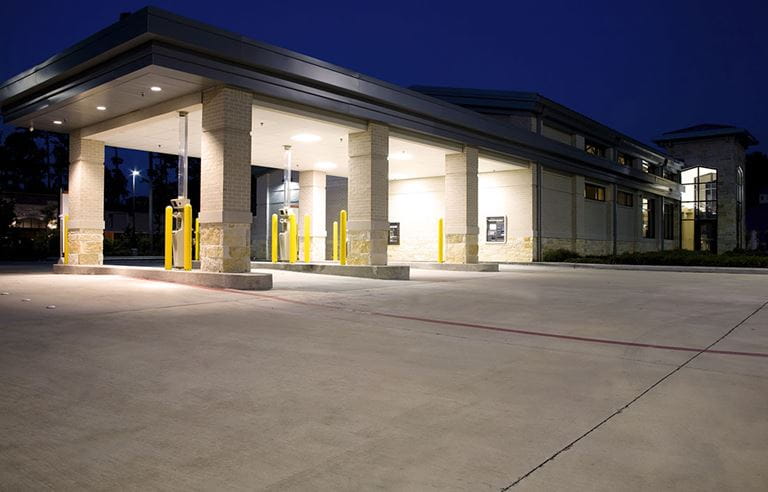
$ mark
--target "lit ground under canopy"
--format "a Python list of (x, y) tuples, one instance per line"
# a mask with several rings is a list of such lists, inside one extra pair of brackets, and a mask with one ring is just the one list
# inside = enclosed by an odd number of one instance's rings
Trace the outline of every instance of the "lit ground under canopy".
[(412, 281), (379, 281), (273, 271), (275, 290), (253, 294), (112, 277), (69, 276), (0, 266), (0, 343), (0, 488), (9, 489), (326, 490), (392, 489), (397, 490), (650, 490), (768, 490), (768, 306), (768, 276), (504, 267), (500, 274), (412, 270)]

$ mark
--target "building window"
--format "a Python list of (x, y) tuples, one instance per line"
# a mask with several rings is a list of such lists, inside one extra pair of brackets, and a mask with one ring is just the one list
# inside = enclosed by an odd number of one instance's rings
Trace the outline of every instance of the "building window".
[(592, 141), (587, 140), (585, 143), (585, 151), (589, 154), (594, 155), (600, 157), (604, 157), (606, 149), (605, 147)]
[(643, 159), (641, 162), (642, 170), (648, 174), (659, 175), (659, 171), (660, 167), (656, 165), (655, 164)]
[(617, 195), (616, 200), (617, 204), (622, 206), (629, 207), (633, 207), (633, 200), (634, 196), (630, 193), (622, 191), (617, 191)]
[(743, 211), (744, 189), (744, 175), (742, 167), (737, 167), (736, 186), (737, 184), (736, 209), (736, 230), (737, 242), (736, 247), (739, 249), (743, 248), (743, 234), (742, 229)]
[(617, 163), (623, 166), (630, 166), (631, 168), (632, 162), (632, 157), (627, 154), (618, 151), (617, 156)]
[(650, 239), (655, 238), (655, 199), (643, 198), (642, 201), (642, 237)]
[(718, 179), (717, 170), (703, 167), (697, 167), (681, 171), (681, 183), (683, 187), (681, 206), (682, 226), (681, 232), (683, 249), (701, 251), (717, 251), (717, 186)]
[(664, 240), (674, 240), (675, 236), (676, 208), (674, 204), (665, 202), (663, 205), (664, 235)]
[(601, 201), (605, 201), (605, 188), (600, 186), (594, 185), (586, 182), (585, 187), (585, 198), (590, 200)]

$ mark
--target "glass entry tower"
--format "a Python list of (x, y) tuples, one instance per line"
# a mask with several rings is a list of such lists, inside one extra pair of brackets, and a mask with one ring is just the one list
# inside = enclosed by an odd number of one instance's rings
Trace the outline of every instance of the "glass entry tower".
[(688, 250), (717, 252), (717, 170), (704, 167), (695, 167), (684, 170), (681, 175), (681, 182), (684, 186), (681, 205), (682, 219), (682, 248)]

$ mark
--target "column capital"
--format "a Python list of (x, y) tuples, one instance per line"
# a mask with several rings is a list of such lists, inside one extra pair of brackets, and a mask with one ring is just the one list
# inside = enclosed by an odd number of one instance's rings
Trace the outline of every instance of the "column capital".
[[(218, 86), (204, 91), (202, 99), (204, 108), (202, 116), (202, 127), (204, 132), (214, 131), (226, 128), (230, 131), (241, 131), (250, 133), (252, 124), (251, 110), (253, 102), (253, 95), (250, 91), (228, 86)], [(247, 115), (240, 109), (247, 106), (249, 110)]]

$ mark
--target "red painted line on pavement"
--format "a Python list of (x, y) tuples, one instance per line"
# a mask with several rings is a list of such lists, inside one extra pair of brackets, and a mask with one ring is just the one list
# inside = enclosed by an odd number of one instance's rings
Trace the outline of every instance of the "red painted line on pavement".
[(373, 315), (438, 324), (463, 327), (518, 334), (551, 338), (576, 341), (634, 347), (689, 352), (703, 352), (715, 354), (747, 356), (754, 357), (764, 357), (768, 358), (768, 353), (730, 351), (678, 346), (643, 343), (599, 338), (577, 336), (508, 328), (477, 324), (418, 317), (374, 312)]
[(376, 312), (350, 309), (339, 306), (301, 301), (281, 297), (231, 289), (224, 289), (231, 292), (267, 299), (271, 299), (293, 304), (354, 312), (377, 316), (436, 324), (508, 333), (582, 342), (641, 348), (688, 352), (702, 352), (710, 354), (768, 358), (768, 353), (719, 350), (680, 346), (655, 344), (570, 335), (501, 327), (496, 326), (463, 322), (420, 317), (381, 312)]

